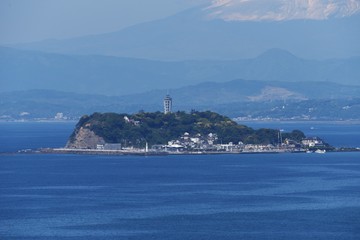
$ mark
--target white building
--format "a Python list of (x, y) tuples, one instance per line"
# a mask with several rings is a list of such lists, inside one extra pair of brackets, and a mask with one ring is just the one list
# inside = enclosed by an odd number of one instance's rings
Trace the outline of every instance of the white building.
[(318, 146), (322, 146), (324, 144), (322, 140), (323, 139), (321, 139), (317, 137), (309, 137), (311, 138), (307, 138), (303, 139), (301, 143), (305, 146), (312, 147)]
[(164, 114), (171, 113), (172, 111), (172, 99), (169, 94), (167, 94), (164, 99)]

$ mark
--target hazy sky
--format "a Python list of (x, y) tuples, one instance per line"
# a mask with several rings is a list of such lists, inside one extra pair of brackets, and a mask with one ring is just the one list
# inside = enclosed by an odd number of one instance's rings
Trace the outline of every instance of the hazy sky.
[(201, 4), (204, 0), (0, 0), (0, 44), (36, 41), (51, 38), (60, 39), (78, 36), (115, 31), (128, 26), (143, 22), (168, 16), (186, 9)]

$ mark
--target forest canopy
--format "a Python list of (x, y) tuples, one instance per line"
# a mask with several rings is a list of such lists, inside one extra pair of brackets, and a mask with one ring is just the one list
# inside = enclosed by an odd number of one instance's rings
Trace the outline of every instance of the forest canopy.
[[(119, 143), (131, 146), (144, 146), (146, 142), (150, 145), (159, 144), (166, 144), (167, 142), (178, 138), (186, 132), (191, 135), (200, 134), (204, 136), (212, 133), (218, 136), (217, 143), (227, 143), (231, 142), (236, 143), (242, 142), (245, 144), (279, 144), (279, 130), (273, 129), (261, 129), (255, 130), (244, 125), (239, 124), (227, 117), (214, 112), (208, 111), (203, 112), (193, 111), (189, 113), (182, 111), (177, 112), (165, 114), (161, 112), (140, 112), (135, 114), (99, 113), (95, 113), (89, 116), (86, 115), (81, 118), (76, 127), (77, 130), (81, 127), (90, 129), (97, 135), (101, 137), (108, 143)], [(287, 138), (298, 142), (305, 137), (304, 133), (299, 130), (295, 130), (290, 133), (282, 133), (282, 139)]]

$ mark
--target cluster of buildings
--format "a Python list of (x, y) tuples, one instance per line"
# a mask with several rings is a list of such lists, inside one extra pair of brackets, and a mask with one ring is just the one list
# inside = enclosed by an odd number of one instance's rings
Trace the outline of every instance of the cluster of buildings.
[(153, 145), (149, 150), (147, 143), (145, 149), (124, 148), (121, 144), (98, 144), (95, 150), (112, 151), (120, 151), (125, 150), (137, 152), (170, 153), (222, 153), (258, 153), (281, 152), (304, 152), (310, 148), (322, 148), (326, 145), (320, 138), (316, 137), (307, 138), (303, 139), (301, 143), (298, 143), (292, 140), (287, 139), (283, 142), (276, 145), (270, 144), (245, 144), (241, 142), (235, 143), (217, 143), (219, 137), (214, 133), (210, 133), (204, 136), (200, 134), (192, 135), (186, 132), (182, 136), (177, 139), (169, 141), (167, 144), (159, 145)]
[(235, 143), (231, 142), (227, 143), (217, 143), (218, 137), (216, 133), (210, 133), (204, 137), (200, 134), (190, 135), (189, 133), (185, 132), (181, 137), (175, 140), (170, 140), (167, 144), (161, 145), (154, 145), (151, 149), (152, 151), (176, 153), (191, 152), (199, 152), (203, 153), (210, 152), (230, 152), (234, 153), (239, 152), (285, 152), (304, 151), (303, 147), (301, 144), (288, 140), (283, 143), (277, 145), (267, 144), (245, 144), (242, 142)]
[(308, 137), (310, 138), (306, 138), (301, 141), (302, 145), (308, 148), (319, 148), (324, 147), (325, 142), (324, 144), (323, 140), (318, 137)]
[(299, 143), (292, 140), (286, 139), (278, 144), (275, 145), (271, 144), (245, 144), (242, 142), (235, 143), (231, 142), (225, 144), (223, 143), (216, 143), (218, 139), (217, 134), (213, 133), (203, 136), (199, 134), (191, 135), (189, 133), (185, 132), (181, 137), (175, 140), (170, 140), (167, 144), (161, 145), (153, 145), (150, 151), (158, 152), (179, 153), (193, 152), (206, 153), (222, 152), (237, 153), (243, 152), (241, 153), (284, 152), (304, 152), (310, 148), (322, 148), (326, 145), (321, 139), (317, 137), (305, 138)]
[(152, 146), (152, 150), (157, 151), (168, 151), (172, 152), (193, 151), (213, 151), (218, 150), (215, 145), (214, 143), (218, 138), (216, 134), (211, 133), (207, 134), (209, 135), (203, 136), (200, 134), (191, 135), (187, 132), (185, 132), (181, 137), (175, 140), (170, 140), (167, 144), (163, 145), (154, 145)]

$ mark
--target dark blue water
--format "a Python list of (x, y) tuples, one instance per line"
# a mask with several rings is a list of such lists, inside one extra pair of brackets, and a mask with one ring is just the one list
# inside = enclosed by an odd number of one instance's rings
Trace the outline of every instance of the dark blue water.
[(64, 147), (68, 138), (71, 134), (75, 127), (76, 123), (74, 122), (0, 122), (0, 152), (15, 152), (19, 150), (28, 149), (35, 149), (47, 147)]
[[(327, 239), (360, 239), (360, 153), (328, 153), (326, 154), (271, 154), (249, 155), (175, 156), (151, 157), (63, 155), (40, 155), (0, 154), (0, 239), (175, 239)], [(8, 138), (3, 134), (0, 143), (8, 149), (26, 148), (30, 146), (63, 146), (68, 134), (72, 131), (73, 125), (65, 125), (50, 123), (24, 126), (19, 123), (16, 128), (17, 141), (15, 137), (11, 139), (13, 144), (5, 145), (3, 141)], [(7, 128), (10, 135), (12, 128)]]
[(0, 239), (325, 239), (360, 239), (360, 154), (350, 153), (333, 154), (224, 155), (218, 156), (121, 157), (58, 155), (18, 155), (1, 157), (0, 180)]

